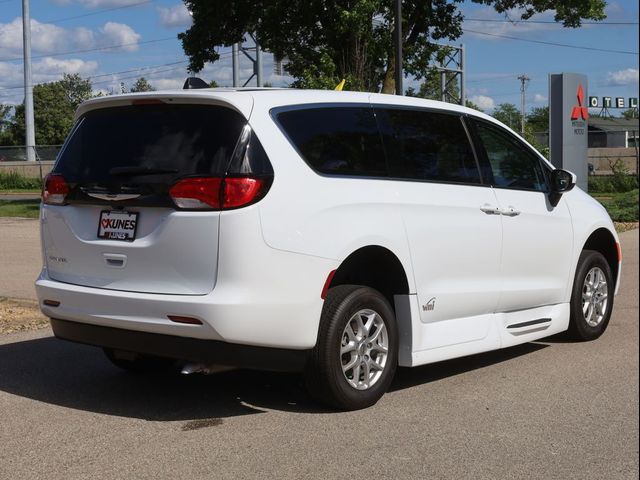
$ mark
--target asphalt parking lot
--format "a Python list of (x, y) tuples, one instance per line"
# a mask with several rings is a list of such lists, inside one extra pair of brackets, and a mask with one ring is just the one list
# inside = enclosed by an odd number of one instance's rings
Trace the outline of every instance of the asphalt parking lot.
[[(307, 397), (298, 376), (234, 370), (209, 376), (143, 378), (126, 374), (111, 366), (98, 349), (54, 340), (49, 330), (0, 336), (0, 479), (45, 479), (318, 478), (621, 479), (638, 479), (638, 229), (622, 235), (624, 262), (622, 284), (609, 328), (599, 340), (588, 343), (569, 343), (557, 337), (500, 351), (412, 369), (401, 369), (389, 393), (374, 407), (358, 412), (338, 413), (325, 410)], [(0, 278), (10, 272), (3, 267)], [(4, 249), (4, 259), (13, 256)]]

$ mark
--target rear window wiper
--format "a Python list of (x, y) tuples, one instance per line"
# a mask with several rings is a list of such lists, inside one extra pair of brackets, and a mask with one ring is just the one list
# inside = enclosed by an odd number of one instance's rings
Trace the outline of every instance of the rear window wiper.
[(113, 176), (133, 176), (148, 175), (163, 174), (176, 173), (179, 171), (176, 169), (154, 168), (150, 167), (136, 166), (125, 166), (121, 167), (114, 167), (109, 170), (109, 174)]

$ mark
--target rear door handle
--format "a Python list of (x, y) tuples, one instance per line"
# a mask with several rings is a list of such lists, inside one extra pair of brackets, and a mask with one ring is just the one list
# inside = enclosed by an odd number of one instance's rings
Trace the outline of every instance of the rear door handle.
[(485, 203), (480, 208), (481, 211), (487, 214), (499, 215), (503, 213), (502, 212), (501, 208), (491, 204)]

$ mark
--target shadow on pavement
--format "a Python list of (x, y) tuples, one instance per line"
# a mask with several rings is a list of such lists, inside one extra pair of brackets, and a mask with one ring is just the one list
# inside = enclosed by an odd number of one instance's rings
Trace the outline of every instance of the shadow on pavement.
[(546, 348), (548, 345), (537, 343), (528, 343), (501, 350), (497, 350), (489, 352), (411, 368), (400, 368), (392, 385), (390, 391), (400, 390), (418, 385), (437, 381), (441, 379), (455, 376), (460, 374), (487, 367), (495, 364), (500, 363)]
[[(100, 349), (61, 341), (52, 337), (0, 345), (0, 390), (16, 395), (60, 406), (110, 415), (157, 421), (206, 420), (261, 413), (268, 409), (304, 413), (328, 413), (333, 412), (312, 401), (306, 392), (300, 375), (242, 370), (229, 371), (208, 376), (200, 375), (183, 376), (179, 375), (145, 376), (129, 374), (111, 365)], [(546, 347), (539, 344), (526, 344), (517, 347), (411, 369), (401, 368), (390, 390), (397, 391), (499, 363)]]

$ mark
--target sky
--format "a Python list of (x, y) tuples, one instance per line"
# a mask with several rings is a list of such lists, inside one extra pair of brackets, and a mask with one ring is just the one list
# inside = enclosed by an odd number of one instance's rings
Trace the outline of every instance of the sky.
[[(465, 16), (464, 35), (454, 43), (465, 46), (465, 80), (468, 98), (489, 113), (502, 102), (520, 105), (520, 82), (517, 77), (524, 74), (530, 78), (526, 91), (526, 109), (548, 105), (548, 74), (566, 72), (583, 73), (588, 75), (588, 96), (638, 97), (638, 0), (620, 0), (607, 3), (607, 19), (600, 25), (584, 25), (578, 29), (567, 29), (553, 22), (553, 12), (538, 14), (527, 22), (518, 21), (519, 13), (498, 14), (490, 7), (464, 2), (460, 6)], [(121, 81), (127, 89), (142, 75), (157, 89), (180, 88), (188, 74), (187, 61), (176, 35), (188, 28), (191, 20), (183, 4), (176, 0), (31, 0), (32, 66), (34, 83), (56, 81), (65, 73), (77, 73), (92, 80), (94, 90), (119, 93)], [(23, 102), (22, 37), (22, 0), (0, 0), (0, 103), (16, 104)], [(221, 47), (222, 59), (213, 65), (209, 64), (197, 75), (208, 81), (215, 80), (222, 86), (230, 86), (232, 74), (230, 48)], [(274, 75), (272, 58), (267, 54), (264, 61), (264, 79), (274, 86), (286, 86), (292, 78)], [(241, 80), (244, 84), (253, 68), (247, 59), (241, 58)], [(418, 86), (413, 79), (407, 78), (404, 86)]]

